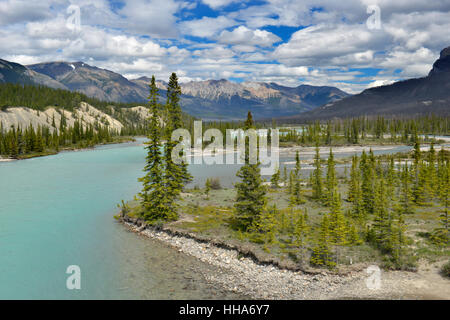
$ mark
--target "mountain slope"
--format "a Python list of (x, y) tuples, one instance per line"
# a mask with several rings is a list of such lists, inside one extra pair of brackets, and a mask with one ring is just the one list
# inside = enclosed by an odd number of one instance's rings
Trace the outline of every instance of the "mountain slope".
[(73, 127), (76, 120), (79, 120), (84, 127), (89, 124), (92, 125), (98, 125), (102, 127), (108, 125), (108, 128), (120, 131), (125, 125), (112, 116), (105, 113), (86, 103), (82, 102), (79, 107), (75, 108), (73, 111), (69, 111), (53, 107), (46, 108), (44, 111), (40, 111), (25, 107), (11, 107), (4, 111), (0, 111), (0, 122), (4, 128), (10, 128), (11, 126), (25, 128), (32, 124), (35, 129), (39, 126), (49, 127), (52, 132), (55, 128), (52, 126), (53, 122), (58, 125), (60, 122), (63, 114), (68, 127)]
[[(182, 91), (181, 104), (183, 111), (194, 116), (205, 119), (244, 119), (249, 111), (253, 112), (255, 118), (267, 118), (294, 115), (306, 110), (311, 110), (325, 103), (335, 101), (349, 95), (334, 87), (318, 87), (303, 85), (293, 88), (278, 85), (274, 83), (250, 82), (236, 83), (221, 79), (193, 82), (181, 84)], [(80, 62), (46, 62), (27, 66), (27, 67), (12, 63), (0, 69), (0, 76), (4, 82), (9, 82), (25, 84), (41, 84), (56, 88), (67, 89), (83, 93), (90, 97), (105, 101), (128, 102), (147, 102), (150, 78), (144, 77), (133, 80), (129, 80), (117, 73)], [(165, 101), (167, 83), (163, 81), (157, 81), (160, 90), (161, 102)]]
[(434, 63), (433, 68), (427, 77), (400, 81), (393, 84), (369, 89), (365, 90), (359, 94), (334, 102), (326, 104), (309, 112), (302, 113), (290, 119), (306, 120), (311, 119), (327, 119), (335, 117), (341, 118), (365, 115), (404, 115), (427, 114), (431, 113), (445, 115), (450, 115), (450, 47), (441, 51), (440, 58)]
[(310, 110), (325, 103), (337, 100), (347, 96), (348, 94), (336, 88), (330, 87), (319, 87), (303, 85), (293, 88), (278, 85), (274, 83), (253, 82), (235, 83), (222, 79), (220, 80), (211, 80), (192, 82), (181, 84), (181, 89), (185, 96), (183, 102), (186, 107), (204, 117), (217, 117), (218, 115), (228, 118), (240, 119), (245, 118), (248, 111), (252, 111), (256, 118), (272, 117), (282, 115), (289, 115), (306, 110)]
[(141, 102), (145, 101), (145, 96), (148, 95), (147, 90), (144, 91), (142, 87), (130, 81), (118, 73), (88, 65), (82, 62), (76, 62), (72, 63), (64, 62), (50, 62), (48, 63), (41, 63), (28, 66), (31, 70), (45, 75), (59, 82), (72, 91), (78, 91), (95, 98), (106, 101), (129, 102)]
[(34, 71), (22, 65), (4, 60), (0, 59), (0, 83), (14, 83), (27, 84), (42, 85), (47, 86), (52, 88), (67, 89), (64, 85), (45, 75)]

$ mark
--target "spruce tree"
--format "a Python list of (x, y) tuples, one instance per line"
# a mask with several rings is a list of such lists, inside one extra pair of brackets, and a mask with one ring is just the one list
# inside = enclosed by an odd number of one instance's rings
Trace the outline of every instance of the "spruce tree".
[(276, 239), (276, 232), (277, 222), (276, 217), (279, 213), (277, 208), (275, 204), (268, 208), (264, 208), (264, 209), (258, 219), (254, 221), (251, 227), (251, 231), (255, 232), (256, 237), (258, 241), (264, 242), (264, 249), (268, 252), (268, 244), (274, 243)]
[[(176, 164), (172, 158), (172, 153), (175, 147), (181, 141), (172, 141), (171, 136), (173, 131), (182, 127), (182, 118), (181, 109), (179, 103), (181, 91), (176, 74), (172, 72), (167, 89), (166, 116), (165, 134), (166, 142), (164, 145), (164, 159), (165, 167), (163, 181), (165, 188), (165, 200), (167, 212), (170, 212), (170, 219), (177, 219), (176, 206), (176, 202), (185, 184), (190, 181), (192, 177), (187, 170), (187, 165), (183, 160), (181, 164)], [(183, 154), (179, 154), (182, 158)]]
[[(240, 178), (240, 182), (235, 184), (236, 191), (235, 216), (238, 227), (244, 231), (248, 231), (254, 222), (258, 220), (265, 209), (267, 203), (266, 194), (266, 190), (263, 184), (260, 172), (259, 163), (253, 164), (250, 163), (249, 146), (248, 148), (249, 139), (246, 139), (245, 156), (245, 164), (237, 171), (237, 177)], [(252, 129), (254, 126), (251, 113), (249, 111), (245, 125), (244, 130)]]
[(336, 265), (333, 259), (331, 252), (331, 239), (329, 227), (329, 219), (327, 215), (324, 215), (321, 222), (320, 226), (319, 235), (312, 253), (311, 258), (311, 263), (312, 265), (332, 267)]
[(373, 229), (375, 238), (373, 239), (376, 245), (381, 249), (386, 252), (391, 252), (395, 245), (397, 241), (395, 230), (394, 220), (394, 216), (392, 212), (391, 213), (391, 208), (387, 194), (387, 190), (385, 181), (383, 177), (380, 177), (377, 182), (376, 189), (375, 201), (374, 206), (374, 216)]
[(305, 208), (305, 213), (302, 214), (301, 211), (296, 217), (293, 233), (295, 238), (294, 244), (298, 247), (302, 248), (305, 244), (305, 242), (308, 236), (308, 232), (309, 228), (307, 223), (308, 219), (307, 213)]
[(321, 201), (323, 198), (322, 176), (321, 162), (319, 148), (317, 144), (316, 145), (314, 162), (315, 168), (313, 172), (313, 177), (312, 181), (313, 185), (312, 184), (313, 190), (313, 198)]
[(331, 206), (332, 203), (334, 198), (334, 194), (337, 187), (337, 183), (335, 167), (334, 157), (331, 147), (329, 157), (327, 163), (326, 187), (325, 205)]
[(301, 185), (302, 181), (301, 176), (301, 165), (300, 160), (299, 153), (297, 150), (295, 158), (296, 162), (293, 179), (293, 184), (292, 193), (291, 197), (293, 204), (297, 205), (301, 204), (305, 202), (302, 196), (302, 190)]
[(349, 220), (347, 220), (347, 244), (350, 245), (358, 245), (362, 243), (362, 241), (360, 237), (356, 226)]
[(287, 187), (288, 195), (290, 195), (291, 196), (294, 192), (295, 178), (294, 171), (290, 171), (289, 176), (288, 189)]
[(397, 179), (395, 169), (394, 161), (394, 157), (390, 156), (389, 159), (389, 163), (388, 168), (386, 174), (386, 179), (388, 196), (391, 200), (394, 197), (397, 184)]
[(361, 188), (362, 198), (364, 209), (366, 213), (371, 214), (374, 212), (374, 196), (375, 188), (374, 190), (375, 170), (375, 165), (374, 161), (372, 157), (368, 157), (364, 150), (360, 159), (360, 163), (359, 168), (360, 166), (362, 180), (361, 181)]
[(436, 155), (434, 147), (434, 143), (431, 143), (430, 148), (428, 152), (427, 163), (427, 188), (430, 194), (430, 198), (438, 194), (438, 189), (434, 187), (438, 184), (437, 178), (436, 161)]
[[(181, 88), (178, 83), (178, 78), (176, 73), (172, 73), (170, 77), (169, 82), (167, 88), (167, 106), (168, 120), (169, 124), (167, 127), (167, 138), (169, 143), (172, 132), (183, 127), (182, 114), (180, 104)], [(176, 164), (180, 169), (176, 171), (181, 175), (175, 179), (179, 179), (178, 184), (182, 187), (183, 185), (192, 181), (192, 177), (189, 172), (187, 163), (183, 160), (182, 164)], [(177, 143), (172, 141), (169, 146), (171, 151)], [(183, 158), (183, 153), (179, 155)]]
[(340, 254), (340, 247), (347, 244), (347, 234), (348, 232), (346, 228), (346, 221), (344, 216), (342, 212), (342, 208), (341, 201), (339, 194), (336, 189), (333, 193), (333, 199), (331, 203), (331, 211), (329, 217), (330, 232), (331, 238), (331, 243), (336, 246), (336, 262), (337, 264)]
[(352, 158), (352, 162), (350, 174), (350, 178), (348, 192), (347, 200), (353, 203), (356, 197), (360, 190), (360, 174), (358, 171), (358, 159), (356, 155), (355, 154)]
[(420, 160), (418, 164), (416, 165), (414, 170), (416, 179), (413, 189), (413, 195), (415, 204), (422, 206), (426, 206), (430, 205), (431, 196), (430, 187), (428, 181), (428, 172), (427, 167), (424, 160)]
[(393, 228), (391, 231), (390, 243), (389, 243), (391, 255), (392, 255), (392, 259), (396, 262), (400, 261), (404, 253), (406, 245), (406, 238), (405, 233), (406, 229), (406, 225), (404, 217), (404, 213), (402, 209), (395, 205), (396, 210), (395, 211), (395, 220)]
[(278, 165), (275, 169), (275, 173), (272, 175), (271, 180), (271, 184), (272, 188), (279, 188), (280, 172)]
[(152, 77), (150, 85), (149, 107), (151, 115), (149, 125), (148, 141), (146, 143), (146, 148), (147, 152), (146, 163), (144, 170), (147, 174), (139, 180), (143, 183), (143, 188), (140, 194), (141, 200), (141, 204), (144, 210), (144, 215), (145, 219), (151, 222), (159, 220), (170, 220), (175, 218), (172, 208), (166, 197), (166, 186), (163, 180), (163, 164), (161, 150), (161, 141), (160, 132), (161, 134), (158, 100), (159, 94), (154, 75)]
[(401, 174), (400, 191), (400, 205), (399, 210), (400, 210), (402, 214), (409, 214), (414, 213), (412, 200), (413, 200), (410, 183), (411, 176), (410, 178), (410, 175), (407, 162), (402, 168)]
[(205, 184), (205, 194), (207, 199), (209, 199), (209, 194), (211, 190), (211, 180), (208, 178), (207, 177)]
[(286, 166), (284, 166), (283, 169), (283, 176), (282, 181), (284, 185), (285, 188), (286, 186), (288, 181), (287, 170)]
[(440, 184), (442, 184), (439, 188), (439, 199), (442, 206), (441, 213), (439, 218), (440, 226), (435, 229), (432, 234), (432, 241), (439, 245), (448, 246), (450, 243), (450, 236), (449, 227), (450, 221), (449, 217), (450, 195), (450, 161), (449, 160), (440, 164), (442, 167), (440, 173), (443, 175), (440, 178)]

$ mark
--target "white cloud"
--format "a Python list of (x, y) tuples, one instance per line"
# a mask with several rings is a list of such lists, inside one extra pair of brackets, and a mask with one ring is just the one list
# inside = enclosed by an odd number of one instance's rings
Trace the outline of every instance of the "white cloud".
[(243, 2), (246, 0), (202, 0), (203, 3), (207, 5), (213, 9), (217, 9), (228, 5), (232, 3), (239, 2)]
[(366, 87), (369, 88), (370, 88), (382, 86), (391, 84), (395, 82), (394, 80), (376, 80), (372, 82)]
[(283, 65), (275, 65), (271, 64), (273, 65), (266, 65), (262, 71), (263, 76), (264, 75), (279, 76), (292, 76), (301, 77), (309, 75), (308, 68), (306, 67), (287, 67)]
[(406, 78), (413, 77), (418, 77), (425, 76), (429, 72), (434, 61), (438, 59), (438, 54), (434, 53), (430, 50), (426, 48), (421, 48), (415, 51), (407, 51), (400, 47), (395, 49), (387, 55), (384, 61), (380, 62), (381, 67), (393, 70), (398, 69), (402, 70), (401, 75)]
[[(269, 0), (255, 4), (235, 0), (202, 0), (221, 16), (208, 17), (192, 14), (199, 2), (180, 0), (125, 0), (122, 8), (112, 9), (108, 0), (42, 0), (38, 1), (0, 0), (0, 57), (25, 64), (59, 60), (79, 60), (124, 74), (130, 77), (155, 74), (165, 80), (174, 69), (184, 73), (179, 77), (184, 81), (213, 78), (231, 77), (257, 81), (271, 81), (288, 85), (298, 85), (302, 82), (315, 85), (333, 85), (350, 92), (356, 92), (370, 86), (405, 78), (425, 76), (442, 48), (450, 44), (450, 1), (438, 0), (348, 0), (344, 1), (326, 0)], [(365, 23), (368, 16), (366, 10), (367, 4), (377, 4), (381, 7), (382, 30), (369, 30)], [(72, 2), (81, 7), (81, 32), (73, 32), (67, 28), (67, 8)], [(268, 26), (304, 27), (285, 41), (265, 28)], [(382, 69), (375, 75), (352, 70), (360, 68)], [(222, 9), (234, 2), (235, 12)], [(199, 41), (188, 36), (207, 38)]]
[(214, 46), (213, 48), (201, 50), (197, 50), (193, 52), (193, 55), (196, 56), (200, 57), (203, 59), (220, 59), (231, 58), (236, 55), (235, 54), (232, 50), (222, 46)]
[(233, 19), (228, 18), (224, 16), (220, 16), (216, 18), (204, 17), (200, 19), (185, 21), (180, 24), (180, 31), (184, 34), (192, 36), (201, 37), (211, 37), (218, 33), (226, 28), (231, 27), (237, 24)]
[(34, 64), (42, 62), (41, 58), (40, 57), (25, 55), (9, 55), (4, 57), (4, 59), (8, 61), (12, 61), (23, 65), (27, 65)]
[(13, 0), (4, 0), (0, 2), (0, 25), (4, 25), (20, 23), (41, 20), (45, 19), (50, 17), (50, 9), (48, 3), (45, 1), (35, 1)]
[(239, 45), (244, 46), (253, 46), (270, 47), (275, 43), (281, 41), (281, 39), (273, 33), (263, 30), (255, 29), (257, 30), (251, 30), (244, 26), (240, 26), (231, 31), (224, 30), (218, 38), (219, 42), (227, 44)]
[(173, 0), (127, 0), (124, 7), (118, 12), (127, 19), (117, 26), (130, 31), (146, 35), (150, 35), (156, 37), (168, 38), (177, 36), (176, 21), (175, 15), (182, 4)]
[(382, 39), (379, 33), (373, 32), (361, 25), (336, 25), (324, 24), (309, 27), (298, 31), (293, 34), (289, 42), (282, 44), (276, 48), (273, 57), (289, 65), (305, 64), (310, 65), (324, 65), (333, 66), (333, 60), (335, 64), (339, 64), (339, 58), (344, 58), (343, 63), (356, 62), (366, 62), (372, 59), (374, 50), (382, 48)]

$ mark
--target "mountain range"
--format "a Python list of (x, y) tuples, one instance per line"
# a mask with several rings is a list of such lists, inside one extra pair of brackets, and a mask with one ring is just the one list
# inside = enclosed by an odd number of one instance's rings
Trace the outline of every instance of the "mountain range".
[(426, 77), (399, 81), (392, 84), (373, 88), (367, 89), (360, 93), (338, 101), (331, 102), (313, 110), (285, 118), (291, 121), (305, 121), (315, 119), (322, 119), (355, 117), (365, 115), (384, 115), (388, 116), (397, 115), (404, 115), (408, 116), (432, 114), (450, 115), (450, 46), (440, 51), (440, 57), (433, 65), (432, 69)]
[[(426, 77), (404, 80), (388, 85), (367, 89), (356, 95), (350, 95), (334, 87), (301, 85), (297, 87), (286, 87), (275, 83), (253, 82), (237, 83), (222, 79), (218, 80), (195, 81), (181, 84), (182, 94), (181, 101), (182, 109), (189, 114), (206, 120), (217, 119), (231, 120), (244, 118), (250, 110), (256, 119), (278, 118), (287, 122), (306, 121), (316, 119), (342, 118), (369, 115), (406, 115), (435, 114), (450, 115), (450, 46), (441, 51), (440, 56)], [(0, 82), (6, 82), (41, 85), (81, 92), (89, 96), (107, 101), (126, 102), (146, 102), (150, 80), (147, 76), (130, 80), (117, 73), (80, 62), (54, 62), (42, 63), (26, 66), (0, 59)], [(158, 81), (162, 103), (165, 99), (167, 83), (163, 81)]]
[[(324, 104), (339, 100), (349, 95), (334, 87), (301, 85), (297, 87), (286, 87), (274, 83), (254, 82), (237, 83), (222, 79), (191, 82), (181, 84), (182, 93), (181, 104), (183, 110), (191, 115), (204, 119), (244, 119), (249, 111), (253, 112), (255, 118), (266, 118), (295, 115), (301, 112), (311, 110)], [(91, 97), (106, 101), (125, 102), (146, 102), (148, 97), (150, 78), (144, 77), (130, 80), (115, 72), (89, 65), (83, 62), (51, 62), (35, 64), (26, 66), (0, 59), (0, 82), (7, 82), (27, 84), (34, 84), (81, 92)], [(162, 102), (165, 98), (167, 84), (163, 81), (158, 81)]]

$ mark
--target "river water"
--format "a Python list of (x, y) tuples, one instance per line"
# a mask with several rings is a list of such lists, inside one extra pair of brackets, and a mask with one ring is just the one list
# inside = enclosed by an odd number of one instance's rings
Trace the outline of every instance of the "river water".
[[(0, 163), (0, 299), (213, 299), (244, 298), (208, 284), (201, 274), (205, 272), (218, 272), (214, 268), (153, 240), (144, 240), (114, 220), (113, 216), (118, 210), (116, 206), (122, 199), (129, 200), (139, 191), (140, 185), (137, 180), (142, 174), (146, 153), (142, 145), (143, 139), (138, 139), (135, 143), (101, 146), (91, 150), (76, 152), (63, 152), (57, 155), (20, 161)], [(193, 185), (203, 185), (206, 177), (219, 177), (223, 186), (228, 187), (235, 182), (238, 165), (216, 165), (212, 166), (192, 165), (190, 170), (194, 177)], [(81, 290), (70, 290), (66, 288), (67, 266), (78, 265), (81, 271)], [(292, 155), (281, 156), (281, 162), (292, 163), (294, 159)], [(410, 148), (400, 146), (383, 152), (398, 152)], [(352, 155), (344, 153), (337, 157)], [(312, 154), (301, 158), (312, 158)]]
[[(141, 175), (145, 157), (144, 149), (138, 142), (118, 145), (102, 146), (93, 150), (77, 152), (64, 152), (57, 155), (20, 161), (0, 163), (0, 299), (197, 299), (222, 299), (240, 297), (207, 284), (198, 270), (216, 272), (211, 267), (151, 239), (143, 240), (113, 219), (113, 214), (118, 211), (116, 204), (122, 199), (131, 199), (139, 190), (137, 179)], [(67, 290), (66, 280), (70, 275), (66, 273), (68, 265), (78, 265), (81, 271), (81, 290)]]

